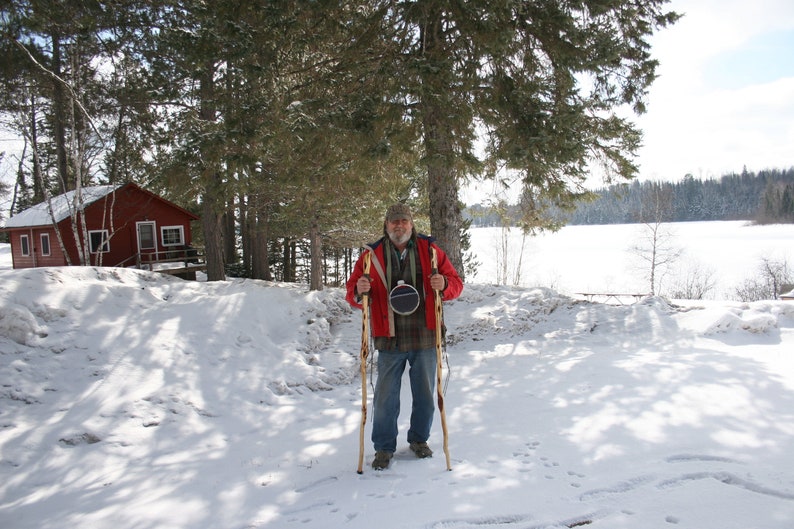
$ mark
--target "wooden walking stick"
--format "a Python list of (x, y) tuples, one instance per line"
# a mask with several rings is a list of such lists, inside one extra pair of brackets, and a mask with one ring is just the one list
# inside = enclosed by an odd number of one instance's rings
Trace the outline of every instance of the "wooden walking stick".
[[(443, 436), (443, 450), (445, 455), (447, 468), (448, 472), (452, 470), (451, 466), (449, 449), (448, 444), (448, 435), (442, 385), (442, 331), (443, 321), (442, 298), (440, 290), (434, 290), (435, 302), (435, 313), (436, 319), (435, 338), (437, 358), (437, 394), (438, 408), (440, 413)], [(438, 269), (437, 256), (436, 249), (431, 247), (431, 258), (432, 274), (438, 274)]]
[[(369, 292), (362, 293), (362, 330), (361, 341), (360, 362), (361, 382), (362, 390), (361, 419), (359, 441), (359, 455), (357, 473), (363, 475), (364, 447), (365, 429), (367, 418), (367, 387), (366, 364), (369, 352), (369, 326), (368, 322), (369, 312)], [(371, 251), (368, 250), (364, 255), (364, 277), (370, 279)]]

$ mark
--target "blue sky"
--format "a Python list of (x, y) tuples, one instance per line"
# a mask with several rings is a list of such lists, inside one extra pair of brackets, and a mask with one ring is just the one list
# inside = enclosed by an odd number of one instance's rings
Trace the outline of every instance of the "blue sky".
[(751, 172), (767, 168), (794, 168), (794, 3), (790, 0), (762, 0), (755, 2), (731, 0), (671, 0), (670, 8), (685, 15), (677, 24), (660, 32), (652, 39), (653, 55), (660, 60), (659, 77), (650, 90), (647, 113), (636, 120), (645, 133), (644, 146), (639, 153), (640, 178), (656, 180), (678, 180), (688, 173), (701, 178), (718, 177), (727, 172), (740, 172), (745, 165)]
[(736, 89), (746, 86), (750, 83), (767, 83), (785, 77), (794, 75), (794, 28), (785, 30), (775, 31), (753, 37), (741, 49), (729, 50), (719, 54), (704, 65), (704, 79), (706, 86), (712, 89), (727, 88)]

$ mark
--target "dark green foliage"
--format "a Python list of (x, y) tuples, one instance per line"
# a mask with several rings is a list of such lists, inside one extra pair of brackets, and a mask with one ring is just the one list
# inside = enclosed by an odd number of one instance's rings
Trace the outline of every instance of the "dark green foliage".
[[(22, 183), (39, 198), (43, 188), (59, 192), (80, 185), (133, 180), (200, 214), (211, 279), (221, 277), (225, 266), (240, 262), (242, 273), (259, 278), (299, 278), (300, 241), (310, 241), (312, 288), (328, 275), (319, 259), (356, 247), (378, 234), (386, 204), (409, 199), (463, 274), (466, 239), (457, 188), (469, 178), (499, 178), (508, 171), (524, 186), (523, 224), (530, 229), (556, 226), (555, 208), (569, 209), (588, 194), (581, 185), (591, 163), (603, 165), (608, 178), (631, 178), (636, 170), (632, 158), (641, 137), (632, 124), (615, 113), (619, 106), (644, 111), (646, 91), (656, 72), (646, 38), (678, 18), (663, 9), (667, 0), (605, 0), (578, 2), (507, 0), (476, 2), (374, 0), (365, 2), (274, 0), (124, 0), (86, 1), (10, 0), (0, 11), (0, 49), (8, 59), (0, 70), (3, 93), (0, 109), (31, 147), (22, 166)], [(269, 240), (289, 241), (290, 252), (269, 252)]]

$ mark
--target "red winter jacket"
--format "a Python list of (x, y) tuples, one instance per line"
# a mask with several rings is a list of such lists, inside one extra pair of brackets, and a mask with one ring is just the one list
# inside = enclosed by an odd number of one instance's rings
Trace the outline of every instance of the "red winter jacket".
[[(356, 283), (363, 274), (364, 256), (368, 251), (372, 253), (370, 273), (371, 280), (370, 301), (371, 315), (370, 319), (373, 335), (377, 337), (391, 337), (395, 336), (394, 325), (394, 314), (388, 303), (389, 290), (386, 284), (384, 250), (384, 237), (376, 242), (366, 246), (358, 260), (351, 275), (346, 284), (346, 299), (354, 307), (363, 308), (356, 291)], [(422, 270), (425, 304), (425, 318), (427, 327), (431, 330), (435, 330), (435, 297), (430, 286), (431, 264), (430, 247), (436, 248), (438, 272), (446, 277), (447, 285), (442, 292), (442, 299), (449, 300), (457, 298), (463, 290), (463, 282), (444, 252), (434, 243), (433, 238), (420, 234), (416, 236), (417, 250)]]

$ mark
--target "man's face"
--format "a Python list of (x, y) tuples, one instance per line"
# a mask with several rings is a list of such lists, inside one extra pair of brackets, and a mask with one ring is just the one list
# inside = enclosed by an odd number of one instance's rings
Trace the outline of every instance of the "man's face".
[(398, 219), (394, 220), (390, 220), (386, 222), (386, 230), (389, 237), (392, 242), (397, 245), (404, 245), (409, 241), (412, 234), (413, 224), (409, 219)]

